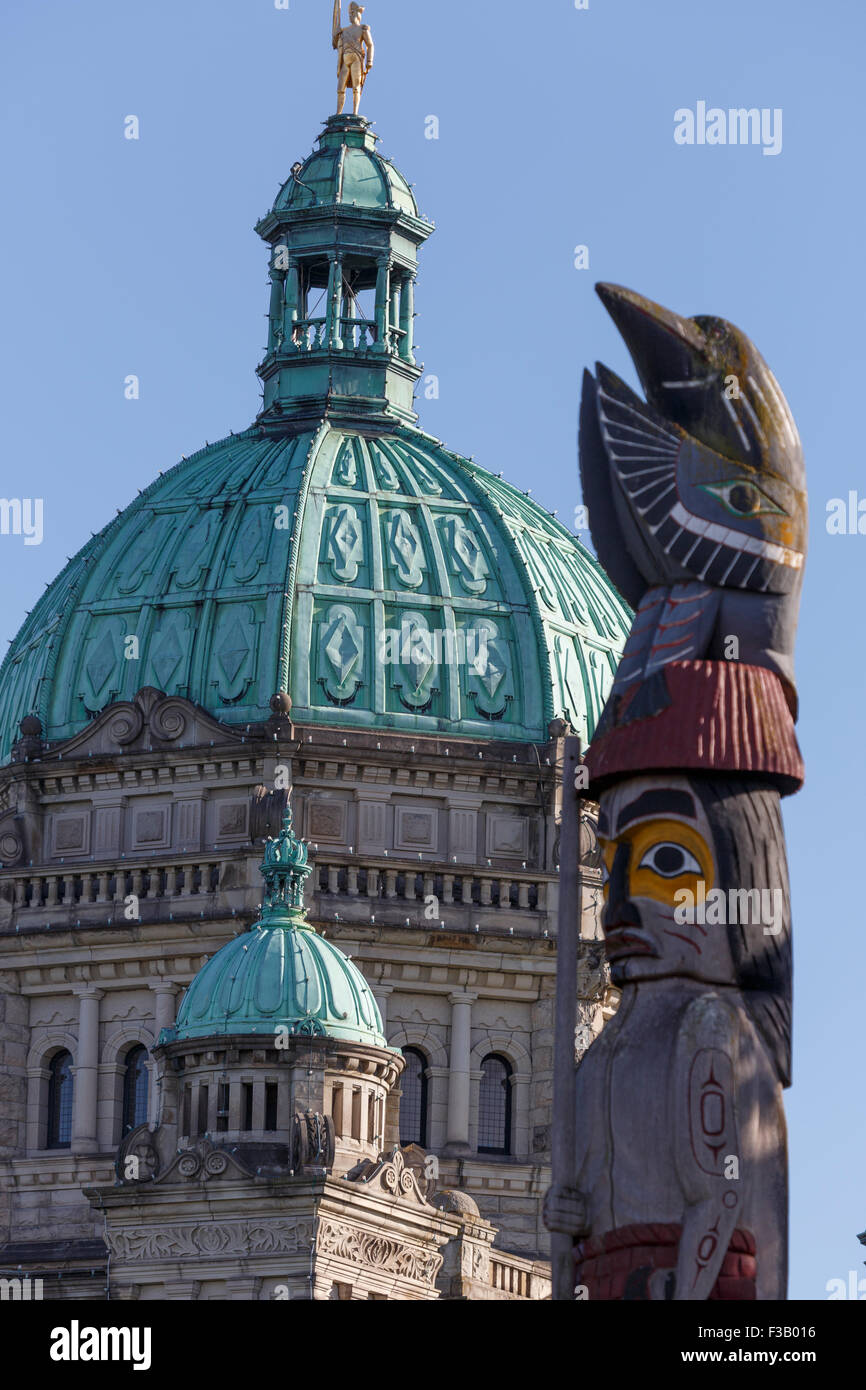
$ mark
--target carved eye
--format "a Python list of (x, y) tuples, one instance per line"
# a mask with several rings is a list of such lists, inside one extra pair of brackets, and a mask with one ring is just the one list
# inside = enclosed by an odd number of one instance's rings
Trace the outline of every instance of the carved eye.
[(638, 868), (647, 868), (664, 878), (673, 878), (686, 873), (701, 874), (701, 868), (694, 856), (681, 846), (673, 842), (660, 842), (650, 847), (644, 855)]
[(720, 484), (702, 484), (703, 489), (718, 498), (729, 512), (735, 516), (751, 518), (766, 514), (785, 514), (784, 510), (775, 503), (752, 481), (740, 479), (734, 479)]

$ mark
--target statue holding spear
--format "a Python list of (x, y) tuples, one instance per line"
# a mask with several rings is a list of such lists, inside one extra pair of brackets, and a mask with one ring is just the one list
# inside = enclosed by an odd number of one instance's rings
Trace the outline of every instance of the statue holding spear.
[(349, 26), (343, 27), (342, 23), (341, 0), (335, 0), (333, 16), (333, 46), (339, 55), (338, 78), (338, 99), (337, 114), (343, 114), (347, 86), (353, 88), (353, 114), (358, 114), (361, 95), (367, 76), (373, 65), (374, 47), (370, 26), (361, 22), (365, 8), (354, 0), (349, 6)]

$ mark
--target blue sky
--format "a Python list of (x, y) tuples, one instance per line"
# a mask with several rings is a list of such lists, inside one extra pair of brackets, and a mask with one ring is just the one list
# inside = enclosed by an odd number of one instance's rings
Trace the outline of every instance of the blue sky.
[[(480, 0), (372, 0), (367, 10), (378, 48), (363, 107), (438, 229), (423, 251), (417, 298), (419, 356), (440, 379), (440, 400), (422, 402), (423, 427), (569, 517), (577, 503), (576, 418), (581, 370), (598, 358), (634, 381), (625, 349), (591, 288), (596, 279), (619, 281), (685, 313), (717, 313), (748, 331), (774, 369), (801, 428), (813, 513), (797, 660), (807, 787), (786, 805), (796, 938), (796, 1082), (788, 1097), (792, 1193), (792, 1298), (824, 1298), (827, 1280), (865, 1274), (855, 1233), (866, 1225), (866, 1107), (862, 1101), (864, 920), (854, 870), (863, 852), (857, 798), (866, 770), (860, 709), (866, 664), (860, 630), (866, 536), (828, 536), (826, 502), (866, 486), (860, 426), (864, 371), (862, 236), (862, 61), (865, 12), (859, 0), (729, 0), (723, 8), (682, 0), (592, 0), (586, 12), (566, 0), (480, 4)], [(4, 214), (0, 220), (0, 406), (3, 428), (1, 494), (45, 498), (44, 543), (0, 536), (1, 639), (10, 639), (43, 587), (77, 548), (158, 473), (195, 449), (251, 422), (259, 399), (254, 369), (266, 337), (267, 251), (252, 230), (296, 159), (307, 155), (335, 100), (329, 0), (291, 0), (287, 12), (268, 0), (75, 0), (5, 0), (0, 27), (0, 131)], [(760, 148), (675, 145), (674, 111), (695, 105), (782, 108), (782, 152), (766, 158)], [(140, 141), (122, 138), (126, 115), (140, 117)], [(574, 269), (575, 245), (589, 246), (590, 271)], [(123, 381), (139, 375), (140, 400), (124, 400)], [(439, 117), (439, 140), (425, 140), (426, 116)]]

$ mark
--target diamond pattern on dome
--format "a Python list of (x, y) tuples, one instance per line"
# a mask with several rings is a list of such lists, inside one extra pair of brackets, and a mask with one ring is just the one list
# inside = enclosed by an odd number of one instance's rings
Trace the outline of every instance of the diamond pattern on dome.
[(399, 491), (401, 487), (400, 479), (391, 463), (381, 450), (371, 447), (370, 453), (378, 485), (386, 491)]
[(411, 676), (413, 694), (417, 696), (428, 682), (436, 667), (434, 652), (434, 637), (424, 621), (419, 615), (413, 613), (404, 615), (400, 638), (401, 665), (404, 671)]
[(444, 530), (448, 545), (448, 550), (455, 570), (464, 588), (469, 592), (476, 595), (485, 593), (489, 571), (482, 549), (471, 528), (467, 526), (462, 517), (457, 516), (446, 519)]
[(341, 449), (334, 467), (333, 481), (338, 484), (349, 487), (355, 487), (357, 482), (357, 465), (353, 449), (350, 442), (345, 442)]
[(219, 662), (229, 683), (233, 683), (240, 672), (244, 662), (251, 650), (246, 640), (243, 628), (239, 620), (234, 618), (220, 645), (217, 654)]
[(338, 680), (338, 685), (345, 685), (360, 658), (361, 650), (352, 633), (344, 616), (340, 616), (335, 623), (324, 647), (325, 654)]
[(161, 688), (167, 689), (171, 678), (183, 654), (183, 649), (179, 641), (175, 624), (171, 622), (159, 635), (152, 651), (151, 664)]
[(418, 588), (423, 582), (425, 567), (423, 549), (420, 538), (409, 514), (403, 510), (392, 513), (388, 524), (389, 552), (391, 563), (401, 581), (411, 588)]
[(330, 554), (330, 566), (335, 577), (349, 583), (354, 582), (358, 575), (359, 567), (363, 559), (363, 533), (356, 509), (349, 505), (342, 505), (332, 514), (328, 550)]
[(260, 509), (256, 508), (247, 514), (242, 524), (238, 538), (233, 549), (232, 564), (236, 580), (244, 584), (254, 577), (265, 558), (265, 549), (262, 531), (262, 514)]
[(90, 682), (94, 694), (99, 694), (117, 665), (117, 654), (111, 632), (106, 630), (101, 638), (93, 649), (85, 665), (85, 672)]
[(479, 650), (471, 662), (471, 668), (478, 677), (491, 699), (495, 696), (506, 674), (507, 668), (507, 656), (495, 636), (485, 634), (479, 644)]

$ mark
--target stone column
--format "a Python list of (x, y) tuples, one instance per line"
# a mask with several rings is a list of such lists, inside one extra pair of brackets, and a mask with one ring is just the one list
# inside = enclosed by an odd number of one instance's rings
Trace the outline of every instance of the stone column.
[(444, 1152), (446, 1156), (468, 1156), (471, 1151), (469, 1143), (470, 1113), (471, 1012), (471, 1006), (478, 995), (466, 992), (455, 992), (448, 997), (451, 1007), (451, 1033), (449, 1067), (447, 1140)]
[[(155, 997), (155, 1019), (154, 1034), (158, 1042), (161, 1029), (173, 1026), (176, 1017), (177, 983), (172, 981), (160, 978), (149, 985)], [(154, 1126), (160, 1121), (160, 1097), (158, 1093), (156, 1063), (150, 1058), (147, 1063), (149, 1077), (148, 1094), (148, 1122)]]
[(97, 1151), (97, 1111), (99, 1044), (99, 1004), (104, 992), (86, 986), (78, 992), (79, 1008), (78, 1045), (73, 1072), (73, 1111), (71, 1151), (79, 1153), (93, 1153)]
[(377, 981), (369, 984), (378, 1006), (382, 1020), (382, 1028), (383, 1034), (387, 1040), (388, 1032), (388, 998), (393, 992), (395, 986), (382, 984)]

